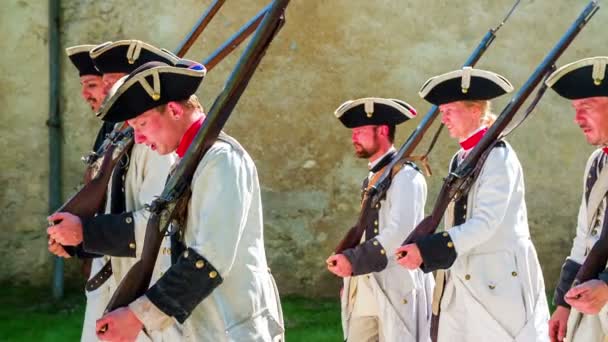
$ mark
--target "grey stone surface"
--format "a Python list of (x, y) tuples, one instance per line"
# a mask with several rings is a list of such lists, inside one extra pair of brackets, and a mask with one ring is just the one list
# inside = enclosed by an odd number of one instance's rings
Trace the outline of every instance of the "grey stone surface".
[[(513, 1), (508, 0), (446, 1), (293, 0), (287, 14), (288, 22), (274, 42), (225, 129), (242, 142), (257, 163), (264, 192), (267, 252), (282, 293), (328, 296), (337, 296), (338, 282), (324, 270), (324, 262), (343, 233), (355, 222), (360, 181), (365, 174), (366, 162), (353, 157), (349, 133), (333, 116), (333, 111), (343, 100), (366, 96), (398, 97), (412, 103), (422, 115), (430, 107), (416, 96), (419, 88), (427, 78), (459, 67), (489, 27), (496, 25)], [(46, 124), (48, 113), (48, 23), (46, 2), (8, 0), (0, 2), (0, 40), (3, 53), (0, 65), (0, 156), (3, 166), (0, 176), (0, 253), (4, 262), (0, 264), (0, 281), (43, 283), (50, 281), (52, 262), (46, 250), (45, 218), (48, 212), (48, 132)], [(591, 149), (573, 122), (573, 111), (568, 103), (549, 91), (531, 118), (508, 139), (517, 151), (525, 171), (530, 224), (549, 288), (553, 288), (563, 257), (568, 253), (580, 197), (584, 163)], [(63, 0), (62, 5), (61, 46), (135, 38), (172, 50), (176, 46), (211, 0), (121, 1)], [(587, 2), (580, 0), (524, 0), (478, 66), (506, 75), (517, 88), (521, 85)], [(77, 74), (65, 56), (61, 56), (61, 109), (63, 125), (63, 197), (69, 196), (80, 183), (83, 166), (79, 160), (91, 144), (99, 123), (79, 96)], [(229, 0), (186, 57), (201, 61), (266, 3), (260, 0)], [(604, 26), (608, 13), (602, 9), (560, 60), (559, 65), (584, 57), (605, 54)], [(436, 175), (429, 179), (428, 210), (434, 201), (449, 158), (457, 147), (444, 133), (430, 163)], [(238, 57), (235, 53), (209, 73), (199, 94), (208, 109)], [(417, 124), (415, 120), (397, 131), (397, 144), (402, 143)], [(509, 99), (504, 97), (494, 103), (499, 112)], [(67, 271), (71, 280), (77, 277), (73, 268)]]

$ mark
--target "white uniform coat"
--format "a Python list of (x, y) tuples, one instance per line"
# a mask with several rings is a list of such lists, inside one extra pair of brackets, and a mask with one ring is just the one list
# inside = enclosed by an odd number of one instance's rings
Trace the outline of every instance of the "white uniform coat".
[(192, 196), (189, 204), (184, 241), (186, 248), (192, 248), (212, 265), (223, 279), (222, 283), (200, 302), (182, 325), (173, 318), (165, 315), (144, 296), (129, 305), (143, 323), (154, 341), (272, 341), (282, 337), (284, 330), (278, 292), (268, 267), (264, 246), (262, 206), (257, 170), (251, 158), (234, 139), (226, 137), (230, 143), (218, 140), (207, 152), (196, 169), (191, 185)]
[[(497, 147), (492, 150), (478, 178), (473, 185), (468, 195), (466, 221), (461, 225), (453, 227), (453, 201), (446, 211), (446, 226), (457, 253), (455, 262), (446, 273), (446, 282), (440, 306), (441, 310), (438, 340), (444, 342), (490, 341), (494, 342), (513, 341), (522, 342), (547, 341), (549, 312), (545, 294), (544, 280), (535, 249), (530, 237), (524, 193), (523, 173), (519, 160), (510, 145), (505, 142), (505, 147)], [(465, 152), (461, 149), (455, 157)]]
[[(176, 154), (160, 155), (144, 145), (135, 144), (131, 152), (129, 168), (126, 173), (124, 182), (125, 186), (126, 212), (132, 212), (134, 225), (136, 257), (111, 257), (114, 282), (118, 285), (131, 267), (138, 261), (142, 251), (146, 227), (150, 212), (144, 208), (161, 194), (165, 186), (170, 169), (177, 158)], [(160, 250), (152, 280), (153, 282), (160, 277), (160, 272), (171, 265), (170, 240), (165, 238)], [(108, 188), (108, 198), (111, 198), (111, 192)], [(126, 245), (132, 241), (124, 241)]]
[[(384, 200), (380, 202), (381, 206), (379, 210), (379, 232), (375, 239), (382, 245), (388, 259), (388, 264), (383, 271), (370, 273), (370, 285), (377, 304), (379, 315), (379, 328), (386, 341), (430, 341), (430, 327), (431, 305), (434, 281), (431, 273), (426, 275), (420, 270), (411, 271), (400, 266), (396, 261), (394, 252), (418, 223), (423, 219), (427, 191), (425, 179), (420, 173), (407, 164), (395, 176)], [(350, 289), (350, 277), (346, 277), (341, 297), (342, 321), (344, 336), (348, 336), (349, 321), (351, 316), (348, 300)]]
[[(129, 166), (124, 179), (125, 192), (126, 212), (133, 212), (136, 242), (136, 258), (122, 257), (111, 257), (113, 275), (95, 291), (87, 292), (87, 303), (81, 339), (81, 342), (98, 341), (95, 328), (96, 320), (102, 317), (105, 308), (117, 286), (133, 264), (138, 260), (143, 244), (143, 238), (149, 213), (143, 208), (162, 192), (169, 170), (175, 159), (175, 155), (161, 156), (144, 145), (135, 144), (131, 152)], [(156, 269), (160, 270), (168, 268), (171, 263), (170, 252), (166, 254), (166, 249), (171, 244), (163, 242)], [(105, 264), (109, 257), (105, 257), (93, 259), (91, 277), (95, 275)], [(111, 183), (108, 187), (107, 198), (112, 198)], [(106, 202), (106, 213), (110, 213), (110, 201)], [(156, 270), (152, 280), (155, 281), (160, 276)], [(167, 256), (163, 258), (163, 250)], [(130, 240), (123, 243), (129, 244)]]
[[(588, 204), (585, 198), (585, 192), (586, 182), (593, 160), (604, 152), (599, 148), (590, 156), (585, 169), (585, 176), (583, 180), (583, 194), (579, 210), (577, 224), (576, 233), (571, 251), (568, 258), (577, 263), (582, 265), (586, 258), (586, 256), (600, 236), (606, 207), (606, 200), (605, 196), (608, 183), (608, 169), (601, 172), (591, 192)], [(571, 342), (604, 341), (608, 338), (608, 306), (604, 306), (598, 315), (585, 315), (572, 308), (571, 310), (567, 328), (567, 340)], [(598, 224), (593, 224), (597, 221)]]

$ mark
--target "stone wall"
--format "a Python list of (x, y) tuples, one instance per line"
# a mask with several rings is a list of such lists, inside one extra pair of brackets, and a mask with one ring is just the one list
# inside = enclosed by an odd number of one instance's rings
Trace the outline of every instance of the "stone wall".
[[(355, 221), (358, 205), (358, 188), (367, 163), (354, 157), (349, 134), (332, 115), (334, 109), (345, 100), (367, 96), (395, 97), (409, 101), (423, 114), (430, 106), (417, 97), (417, 91), (428, 77), (459, 68), (489, 27), (496, 26), (513, 2), (509, 0), (463, 0), (399, 1), (333, 0), (329, 1), (293, 0), (287, 14), (287, 24), (274, 42), (225, 129), (239, 140), (255, 159), (260, 173), (265, 211), (267, 253), (282, 293), (322, 296), (337, 296), (337, 281), (324, 270), (324, 261), (347, 228)], [(0, 33), (4, 53), (0, 65), (0, 159), (4, 165), (0, 177), (0, 220), (0, 280), (41, 283), (50, 281), (52, 262), (46, 250), (45, 220), (48, 210), (48, 75), (47, 8), (45, 2), (7, 0), (0, 3)], [(549, 91), (531, 118), (509, 138), (525, 169), (530, 225), (549, 288), (554, 284), (563, 258), (568, 252), (580, 199), (583, 165), (591, 149), (573, 122), (573, 112), (568, 103)], [(62, 2), (61, 49), (72, 45), (135, 38), (169, 49), (175, 48), (211, 0), (124, 2), (119, 1), (66, 0)], [(587, 2), (579, 0), (524, 0), (478, 66), (501, 73), (519, 88)], [(66, 57), (61, 56), (61, 109), (63, 125), (63, 197), (69, 196), (79, 184), (83, 167), (79, 159), (91, 144), (99, 123), (78, 95), (78, 76)], [(229, 0), (186, 57), (201, 61), (266, 3), (260, 0)], [(561, 59), (559, 65), (584, 57), (605, 54), (603, 24), (608, 18), (608, 12), (601, 10)], [(431, 209), (449, 158), (457, 146), (443, 134), (430, 162), (435, 174), (430, 180), (427, 208)], [(198, 94), (209, 108), (238, 57), (235, 53), (209, 73)], [(397, 144), (402, 143), (417, 124), (416, 120), (397, 130)], [(499, 112), (508, 100), (506, 96), (493, 104)], [(67, 276), (76, 277), (72, 266)]]

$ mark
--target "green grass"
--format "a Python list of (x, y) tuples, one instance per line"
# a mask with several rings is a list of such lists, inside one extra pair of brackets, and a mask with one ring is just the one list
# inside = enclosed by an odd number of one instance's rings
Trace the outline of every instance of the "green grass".
[(343, 341), (342, 330), (340, 320), (340, 311), (339, 302), (337, 298), (333, 301), (327, 301), (298, 298), (287, 298), (282, 300), (286, 330), (286, 340), (290, 342), (297, 341), (316, 341), (321, 342), (328, 341)]
[(79, 294), (75, 292), (67, 294), (65, 299), (61, 301), (53, 301), (49, 290), (26, 288), (19, 288), (3, 286), (3, 290), (0, 293), (0, 341), (80, 341), (81, 322), (84, 315), (84, 294)]
[[(82, 321), (84, 314), (84, 294), (75, 289), (68, 292), (62, 301), (53, 301), (50, 295), (50, 290), (21, 287), (0, 286), (4, 289), (0, 293), (0, 342), (19, 341), (79, 341)], [(342, 332), (340, 322), (340, 310), (338, 300), (322, 300), (288, 297), (282, 299), (285, 322), (287, 331), (286, 338), (288, 342), (313, 341), (326, 342), (333, 341), (342, 341)], [(552, 311), (554, 310), (551, 300), (551, 295), (547, 294)]]
[[(69, 291), (62, 301), (53, 301), (50, 295), (50, 290), (18, 287), (2, 286), (0, 293), (0, 342), (19, 341), (79, 341), (80, 337), (82, 320), (84, 316), (84, 294), (76, 290)], [(289, 342), (308, 341), (342, 341), (342, 335), (340, 323), (340, 311), (338, 301), (314, 300), (292, 297), (283, 299), (283, 307), (287, 332), (286, 338)]]

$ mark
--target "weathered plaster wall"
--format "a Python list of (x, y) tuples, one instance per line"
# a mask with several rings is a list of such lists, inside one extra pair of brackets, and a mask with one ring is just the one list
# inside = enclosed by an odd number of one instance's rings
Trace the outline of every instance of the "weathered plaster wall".
[[(282, 292), (329, 296), (337, 294), (337, 281), (324, 270), (324, 260), (356, 216), (359, 184), (365, 173), (366, 162), (353, 157), (349, 132), (334, 119), (332, 112), (344, 100), (366, 96), (396, 97), (409, 101), (423, 114), (430, 107), (416, 96), (418, 89), (428, 77), (460, 67), (488, 28), (496, 25), (513, 2), (509, 0), (444, 1), (293, 0), (287, 14), (287, 23), (269, 51), (227, 126), (227, 131), (240, 140), (257, 162), (264, 193), (267, 253)], [(43, 282), (50, 280), (51, 260), (45, 250), (45, 218), (47, 211), (48, 154), (47, 119), (47, 3), (11, 0), (0, 3), (0, 30), (3, 57), (0, 63), (0, 148), (0, 159), (4, 165), (0, 178), (0, 253), (5, 261), (0, 266), (0, 280)], [(532, 117), (509, 138), (524, 166), (531, 231), (540, 255), (548, 288), (553, 287), (560, 265), (569, 248), (579, 202), (584, 163), (591, 150), (572, 121), (573, 114), (569, 104), (549, 91)], [(63, 0), (62, 9), (61, 46), (134, 38), (173, 50), (210, 1), (195, 0), (130, 2)], [(478, 66), (506, 75), (517, 88), (521, 85), (587, 2), (579, 0), (524, 0)], [(82, 168), (79, 158), (91, 144), (99, 123), (78, 95), (78, 76), (66, 58), (62, 58), (62, 111), (64, 127), (64, 197), (72, 193), (81, 178)], [(229, 0), (187, 56), (200, 61), (266, 3), (262, 0)], [(559, 65), (584, 57), (605, 54), (604, 27), (608, 13), (602, 9), (560, 60)], [(434, 201), (449, 157), (457, 147), (444, 133), (430, 163), (436, 175), (429, 179), (429, 209)], [(209, 73), (199, 94), (208, 108), (237, 59), (235, 54)], [(416, 120), (397, 130), (397, 144), (402, 143), (417, 124)], [(508, 102), (507, 96), (495, 102), (497, 112)]]

